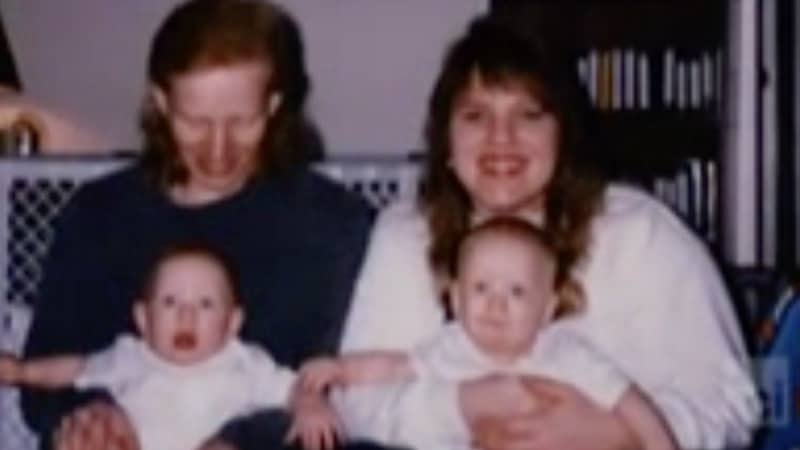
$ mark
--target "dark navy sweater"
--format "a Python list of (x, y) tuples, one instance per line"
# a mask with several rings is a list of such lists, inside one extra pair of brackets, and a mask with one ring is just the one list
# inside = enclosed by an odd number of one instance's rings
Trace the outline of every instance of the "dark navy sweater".
[[(171, 243), (187, 241), (209, 242), (230, 257), (238, 270), (246, 317), (242, 338), (263, 345), (279, 363), (295, 367), (312, 354), (335, 352), (367, 241), (372, 214), (363, 199), (311, 171), (299, 170), (267, 179), (256, 179), (233, 197), (203, 207), (177, 207), (160, 191), (147, 182), (141, 169), (136, 166), (83, 186), (57, 219), (55, 238), (45, 265), (45, 275), (35, 307), (34, 318), (25, 351), (27, 357), (69, 352), (88, 353), (107, 347), (119, 333), (133, 331), (131, 306), (141, 287), (142, 280), (157, 253)], [(93, 396), (68, 390), (56, 392), (23, 391), (23, 407), (28, 424), (42, 435), (44, 445), (62, 416)]]

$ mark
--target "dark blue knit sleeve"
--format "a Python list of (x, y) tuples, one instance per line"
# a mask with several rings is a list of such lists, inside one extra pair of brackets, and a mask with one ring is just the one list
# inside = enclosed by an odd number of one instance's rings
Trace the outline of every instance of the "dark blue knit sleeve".
[(351, 207), (346, 221), (340, 234), (330, 237), (335, 246), (338, 257), (334, 267), (333, 284), (328, 301), (332, 303), (331, 307), (327, 309), (330, 315), (326, 320), (329, 325), (328, 330), (319, 341), (319, 347), (312, 350), (311, 355), (326, 354), (333, 354), (337, 352), (342, 335), (345, 322), (353, 295), (357, 278), (362, 264), (366, 249), (374, 216), (372, 209), (359, 201)]

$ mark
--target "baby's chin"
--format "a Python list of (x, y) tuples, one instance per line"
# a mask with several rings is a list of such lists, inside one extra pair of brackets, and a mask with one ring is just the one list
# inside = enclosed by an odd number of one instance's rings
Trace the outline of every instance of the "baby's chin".
[(482, 352), (492, 360), (499, 364), (506, 365), (514, 364), (520, 358), (524, 357), (530, 350), (533, 346), (533, 342), (515, 342), (511, 343), (499, 340), (487, 340), (480, 342), (475, 342)]
[(195, 352), (177, 351), (173, 349), (167, 354), (162, 353), (160, 356), (171, 364), (179, 366), (189, 366), (200, 363), (208, 359), (209, 355), (202, 353)]

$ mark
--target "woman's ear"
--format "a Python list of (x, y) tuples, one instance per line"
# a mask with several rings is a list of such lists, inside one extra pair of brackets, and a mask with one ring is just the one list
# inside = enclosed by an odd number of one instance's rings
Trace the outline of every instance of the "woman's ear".
[(133, 305), (133, 316), (135, 324), (141, 336), (142, 335), (146, 334), (149, 325), (148, 320), (146, 308), (146, 300), (142, 299), (137, 299)]
[(169, 105), (166, 92), (160, 87), (154, 84), (150, 84), (148, 88), (148, 94), (150, 97), (153, 104), (156, 108), (162, 115), (167, 116), (169, 112)]
[(231, 312), (228, 323), (228, 336), (232, 338), (237, 337), (243, 325), (244, 319), (244, 310), (239, 306), (235, 306)]
[(272, 92), (269, 96), (267, 101), (268, 115), (270, 117), (274, 116), (280, 107), (283, 101), (283, 94), (279, 92)]

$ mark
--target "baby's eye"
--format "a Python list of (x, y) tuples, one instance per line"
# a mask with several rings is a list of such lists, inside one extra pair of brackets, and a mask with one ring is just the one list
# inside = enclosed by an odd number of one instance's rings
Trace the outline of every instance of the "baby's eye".
[(513, 285), (511, 289), (511, 295), (516, 298), (520, 298), (524, 296), (526, 292), (525, 288), (523, 286), (519, 285)]
[(475, 283), (474, 288), (475, 292), (482, 294), (486, 293), (488, 290), (488, 284), (482, 281), (480, 281)]
[(163, 306), (168, 307), (172, 307), (176, 305), (176, 301), (174, 297), (172, 295), (169, 295), (162, 297), (161, 302)]
[(210, 309), (214, 308), (214, 300), (208, 297), (202, 297), (200, 301), (200, 305), (202, 309)]

